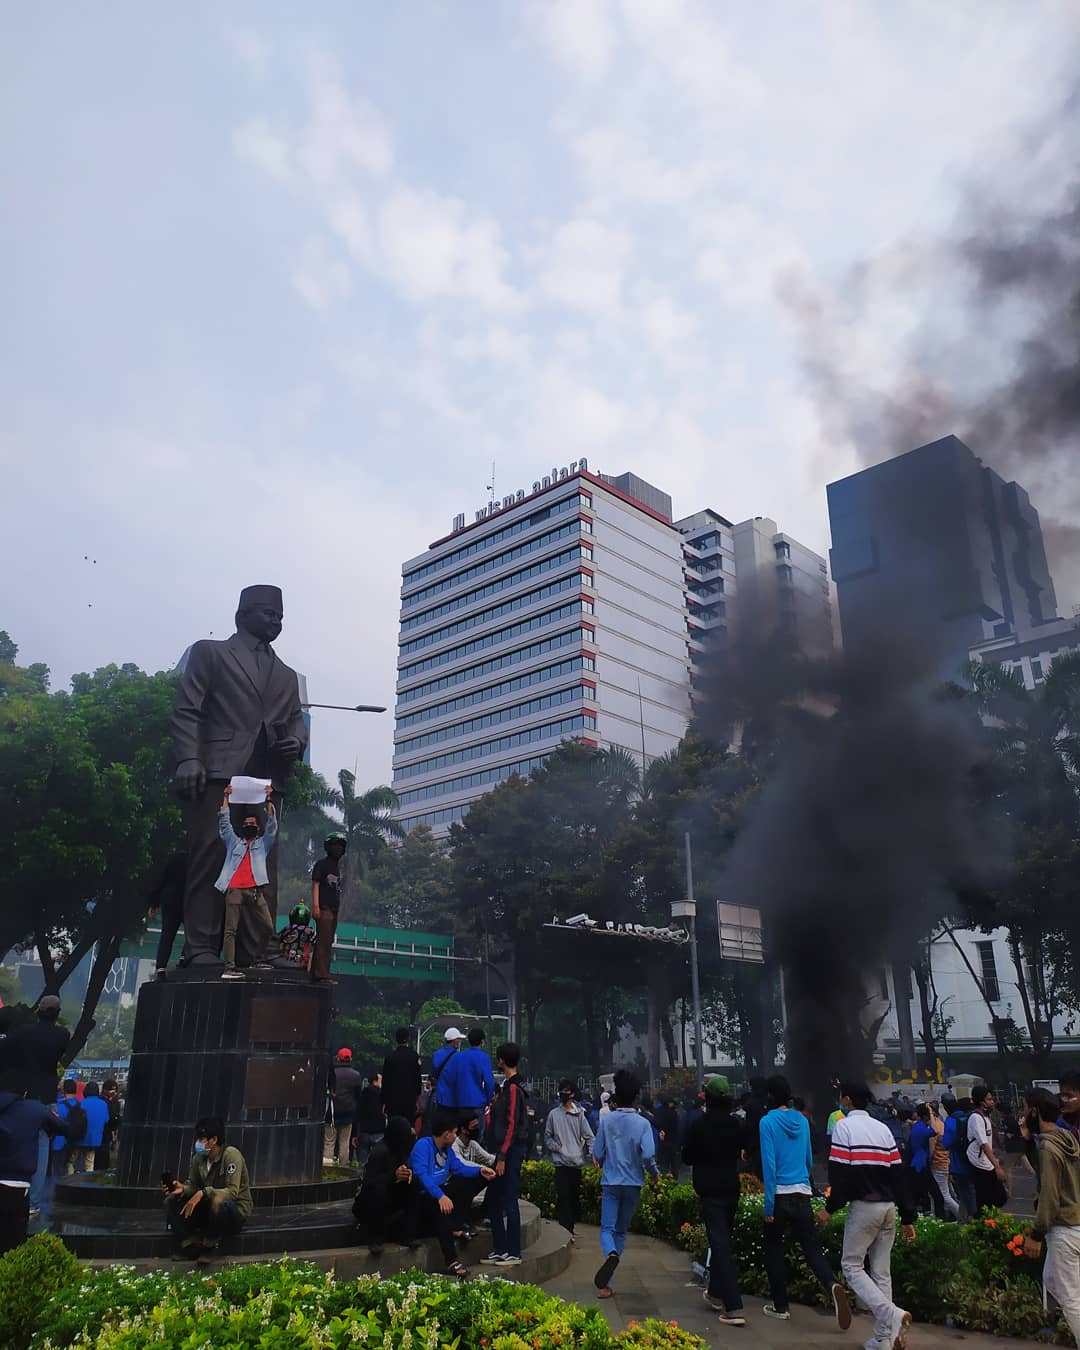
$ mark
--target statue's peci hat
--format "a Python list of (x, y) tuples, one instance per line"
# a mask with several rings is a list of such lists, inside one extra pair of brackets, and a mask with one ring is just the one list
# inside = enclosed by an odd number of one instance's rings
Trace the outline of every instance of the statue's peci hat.
[(240, 594), (238, 608), (242, 609), (248, 606), (261, 604), (273, 606), (281, 612), (283, 604), (282, 593), (279, 587), (267, 585), (255, 585), (243, 588)]

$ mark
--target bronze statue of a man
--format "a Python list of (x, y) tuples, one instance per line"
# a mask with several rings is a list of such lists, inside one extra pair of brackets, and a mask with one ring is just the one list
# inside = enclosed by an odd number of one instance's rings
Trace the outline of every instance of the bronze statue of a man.
[[(224, 898), (213, 887), (222, 865), (222, 846), (218, 830), (218, 814), (225, 782), (238, 773), (272, 780), (275, 808), (295, 762), (302, 754), (307, 741), (296, 672), (279, 660), (270, 644), (282, 632), (282, 592), (275, 586), (249, 586), (242, 590), (236, 615), (236, 633), (225, 641), (199, 640), (190, 648), (174, 705), (173, 734), (177, 765), (175, 779), (177, 793), (185, 800), (188, 837), (188, 862), (184, 906), (184, 964), (218, 964), (224, 924)], [(269, 854), (267, 904), (276, 921), (276, 849)]]

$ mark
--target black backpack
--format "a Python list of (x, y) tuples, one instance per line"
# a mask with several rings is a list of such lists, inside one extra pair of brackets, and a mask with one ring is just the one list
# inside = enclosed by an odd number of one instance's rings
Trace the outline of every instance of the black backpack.
[(67, 1118), (70, 1128), (67, 1138), (68, 1146), (76, 1146), (86, 1135), (88, 1127), (88, 1116), (82, 1105), (77, 1102), (67, 1103)]

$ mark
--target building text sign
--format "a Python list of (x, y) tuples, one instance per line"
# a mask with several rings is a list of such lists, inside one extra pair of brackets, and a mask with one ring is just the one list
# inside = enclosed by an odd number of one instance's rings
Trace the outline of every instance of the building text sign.
[[(567, 466), (555, 468), (533, 482), (529, 493), (523, 488), (499, 498), (493, 497), (490, 503), (474, 512), (474, 524), (513, 506), (524, 500), (527, 495), (532, 495), (550, 487), (580, 472), (588, 471), (588, 460), (583, 457)], [(465, 528), (466, 513), (462, 512), (455, 516), (453, 522), (453, 532)]]

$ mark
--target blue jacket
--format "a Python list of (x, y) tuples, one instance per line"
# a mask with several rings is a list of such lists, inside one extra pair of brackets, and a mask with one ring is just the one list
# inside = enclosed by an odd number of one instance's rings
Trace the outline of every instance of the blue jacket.
[(257, 886), (268, 885), (267, 856), (275, 841), (278, 825), (276, 812), (268, 810), (264, 833), (253, 841), (247, 841), (236, 834), (232, 826), (229, 808), (224, 806), (219, 812), (219, 835), (226, 848), (225, 862), (215, 884), (215, 889), (222, 893), (227, 891), (231, 880), (241, 863), (250, 842), (250, 857), (252, 872)]
[(81, 1104), (87, 1116), (87, 1128), (85, 1136), (75, 1142), (76, 1147), (100, 1147), (103, 1141), (105, 1128), (108, 1123), (110, 1114), (108, 1102), (100, 1096), (84, 1096)]
[(436, 1100), (441, 1105), (459, 1109), (474, 1108), (482, 1112), (494, 1094), (494, 1082), (490, 1058), (481, 1047), (470, 1047), (451, 1056), (446, 1062), (438, 1079), (436, 1089)]
[[(73, 1103), (82, 1106), (76, 1097), (69, 1097), (62, 1095), (58, 1099), (56, 1110), (59, 1119), (67, 1120), (69, 1113), (69, 1105)], [(59, 1152), (65, 1150), (69, 1145), (70, 1141), (59, 1133), (52, 1142), (52, 1149)]]
[(596, 1135), (592, 1145), (592, 1157), (603, 1166), (601, 1184), (611, 1186), (620, 1185), (641, 1187), (644, 1182), (644, 1172), (648, 1171), (654, 1177), (658, 1175), (655, 1153), (654, 1132), (650, 1121), (632, 1108), (618, 1108), (601, 1117)]
[(425, 1136), (416, 1142), (409, 1157), (409, 1165), (416, 1179), (432, 1198), (438, 1200), (444, 1192), (443, 1189), (453, 1174), (474, 1177), (479, 1176), (479, 1167), (465, 1162), (452, 1147), (444, 1152), (437, 1148), (432, 1136)]
[(10, 1091), (1, 1091), (0, 1096), (0, 1180), (29, 1183), (37, 1169), (39, 1132), (43, 1130), (50, 1136), (67, 1133), (67, 1123), (54, 1115), (50, 1106)]
[(950, 1171), (953, 1176), (965, 1177), (970, 1176), (973, 1170), (966, 1156), (968, 1113), (958, 1109), (951, 1113), (945, 1123), (941, 1143), (950, 1153)]
[(909, 1158), (912, 1169), (917, 1173), (921, 1173), (928, 1169), (930, 1158), (930, 1146), (935, 1133), (931, 1127), (920, 1120), (916, 1120), (912, 1126), (909, 1141)]
[(793, 1109), (771, 1109), (762, 1117), (759, 1128), (765, 1197), (764, 1202), (764, 1215), (773, 1215), (777, 1186), (810, 1185), (813, 1163), (810, 1132), (808, 1122), (801, 1112)]

